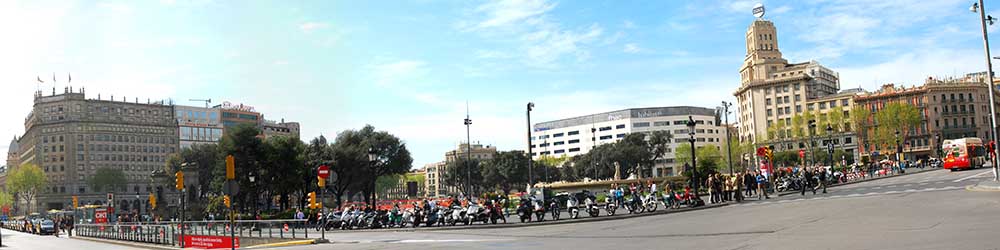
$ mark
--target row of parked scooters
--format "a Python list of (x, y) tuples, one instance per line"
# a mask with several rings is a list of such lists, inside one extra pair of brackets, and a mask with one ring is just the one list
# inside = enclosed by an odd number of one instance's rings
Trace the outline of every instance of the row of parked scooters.
[[(324, 216), (323, 222), (319, 224), (325, 230), (340, 229), (344, 230), (390, 228), (472, 225), (477, 223), (488, 224), (507, 223), (507, 217), (502, 208), (505, 201), (491, 200), (482, 204), (472, 203), (466, 207), (453, 202), (450, 206), (415, 205), (409, 209), (377, 210), (352, 208), (341, 212), (334, 212)], [(606, 216), (614, 216), (621, 206), (627, 214), (637, 214), (647, 212), (655, 212), (661, 205), (667, 208), (677, 209), (683, 206), (688, 207), (702, 205), (704, 203), (680, 193), (668, 194), (658, 197), (654, 194), (638, 195), (619, 200), (609, 196), (603, 205), (598, 204), (596, 197), (589, 193), (582, 193), (578, 195), (561, 195), (546, 202), (532, 197), (521, 199), (515, 210), (518, 218), (522, 223), (546, 221), (546, 215), (550, 214), (552, 220), (560, 220), (565, 210), (571, 220), (579, 218), (581, 210), (578, 196), (584, 197), (583, 211), (591, 217), (600, 217), (602, 208)]]

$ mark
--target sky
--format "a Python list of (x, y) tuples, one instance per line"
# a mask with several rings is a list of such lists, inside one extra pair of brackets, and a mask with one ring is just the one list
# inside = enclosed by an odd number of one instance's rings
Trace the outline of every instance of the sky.
[[(303, 141), (322, 135), (332, 140), (338, 132), (370, 125), (400, 137), (412, 153), (415, 169), (444, 159), (444, 153), (466, 139), (464, 120), (467, 109), (472, 121), (471, 140), (503, 150), (522, 150), (526, 145), (525, 104), (536, 103), (531, 120), (537, 122), (629, 108), (687, 105), (713, 108), (733, 99), (732, 94), (739, 85), (739, 69), (746, 55), (744, 35), (752, 20), (752, 5), (762, 2), (766, 9), (765, 19), (775, 22), (780, 51), (791, 62), (815, 60), (840, 73), (842, 88), (862, 87), (872, 91), (884, 83), (915, 85), (930, 75), (942, 77), (985, 71), (981, 28), (977, 14), (969, 12), (970, 0), (893, 0), (729, 1), (505, 0), (499, 1), (431, 0), (367, 1), (217, 1), (205, 0), (119, 1), (32, 1), (0, 0), (0, 83), (4, 87), (0, 94), (0, 134), (10, 138), (24, 133), (24, 120), (31, 108), (33, 91), (85, 87), (88, 97), (171, 100), (178, 104), (198, 106), (205, 104), (190, 99), (212, 99), (214, 105), (226, 101), (254, 106), (268, 119), (301, 122)], [(988, 13), (998, 13), (991, 0), (986, 2)], [(0, 144), (0, 152), (7, 152), (8, 140)]]

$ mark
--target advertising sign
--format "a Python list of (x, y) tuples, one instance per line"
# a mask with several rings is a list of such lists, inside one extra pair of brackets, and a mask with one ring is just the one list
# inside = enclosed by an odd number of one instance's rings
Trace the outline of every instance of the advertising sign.
[[(227, 248), (233, 248), (233, 241), (230, 237), (226, 236), (213, 236), (191, 235), (185, 235), (183, 239), (185, 246), (192, 248), (210, 249)], [(240, 248), (239, 238), (235, 238), (235, 248)]]
[(108, 223), (108, 211), (104, 208), (96, 208), (95, 211), (94, 219), (94, 223), (99, 224), (104, 224)]

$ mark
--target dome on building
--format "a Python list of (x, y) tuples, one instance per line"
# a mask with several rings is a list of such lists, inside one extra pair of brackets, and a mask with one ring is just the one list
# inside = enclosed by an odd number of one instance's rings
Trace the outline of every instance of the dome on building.
[(15, 135), (14, 137), (10, 143), (8, 149), (8, 154), (13, 152), (17, 152), (19, 150), (19, 146), (17, 142), (17, 138)]

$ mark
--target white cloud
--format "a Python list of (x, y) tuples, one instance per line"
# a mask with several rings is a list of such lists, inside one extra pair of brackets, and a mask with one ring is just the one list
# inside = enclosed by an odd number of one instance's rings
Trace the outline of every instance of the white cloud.
[(289, 62), (285, 60), (277, 60), (272, 63), (272, 65), (278, 66), (282, 66), (290, 64), (289, 63)]
[(417, 60), (400, 60), (396, 61), (390, 62), (375, 65), (370, 67), (376, 84), (382, 86), (390, 86), (414, 80), (424, 75), (427, 71), (425, 62)]
[(513, 55), (509, 54), (510, 53), (494, 50), (477, 50), (475, 53), (477, 58), (486, 59), (508, 59), (513, 57)]
[(303, 32), (308, 34), (311, 33), (316, 30), (325, 28), (329, 25), (328, 24), (324, 22), (306, 22), (299, 25), (299, 29)]
[(534, 18), (542, 15), (554, 8), (557, 5), (553, 3), (548, 3), (544, 0), (502, 0), (500, 1), (495, 1), (484, 4), (476, 8), (476, 12), (487, 15), (487, 19), (480, 22), (474, 28), (481, 29), (502, 27), (516, 24), (527, 19)]
[(787, 12), (791, 10), (792, 9), (790, 6), (784, 5), (782, 6), (780, 6), (772, 10), (766, 12), (768, 12), (774, 14), (782, 14)]
[(638, 45), (634, 43), (627, 43), (629, 44), (625, 44), (624, 49), (623, 51), (626, 53), (634, 54), (638, 53), (642, 51), (642, 49), (638, 47)]
[(98, 7), (110, 10), (119, 13), (119, 14), (130, 13), (134, 10), (132, 7), (126, 4), (122, 3), (103, 2), (96, 5), (98, 6)]
[(479, 6), (470, 14), (472, 20), (459, 22), (459, 29), (468, 32), (477, 32), (487, 37), (496, 38), (500, 41), (516, 44), (519, 50), (517, 54), (527, 66), (542, 68), (557, 68), (564, 59), (571, 58), (581, 61), (586, 60), (590, 55), (589, 46), (595, 43), (605, 30), (598, 24), (577, 28), (566, 28), (546, 15), (550, 11), (555, 8), (557, 4), (542, 0), (504, 0), (484, 4)]
[(625, 20), (624, 22), (623, 20), (623, 25), (625, 29), (635, 29), (637, 27), (635, 23), (629, 20)]
[(910, 86), (923, 84), (926, 77), (935, 77), (940, 78), (952, 76), (961, 76), (967, 73), (985, 71), (981, 50), (969, 49), (958, 50), (937, 48), (939, 49), (920, 49), (913, 52), (902, 54), (889, 60), (879, 63), (859, 65), (848, 67), (841, 67), (836, 69), (840, 74), (842, 88), (851, 88), (861, 86), (870, 91), (877, 89), (884, 83), (904, 84)]

